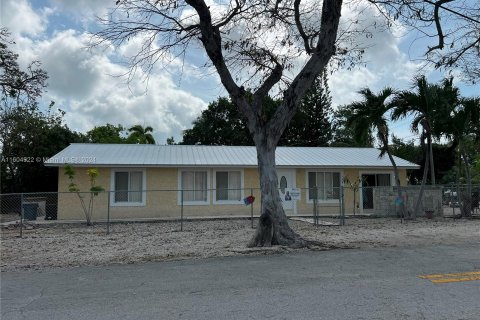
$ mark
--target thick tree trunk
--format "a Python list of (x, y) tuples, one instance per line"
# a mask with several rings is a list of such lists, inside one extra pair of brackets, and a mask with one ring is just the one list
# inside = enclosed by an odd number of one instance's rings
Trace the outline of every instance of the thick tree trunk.
[(463, 202), (460, 204), (464, 207), (463, 213), (464, 217), (471, 217), (472, 215), (472, 185), (470, 169), (470, 165), (468, 161), (467, 155), (463, 152), (463, 148), (462, 147), (461, 157), (463, 160), (465, 167), (465, 171), (467, 183), (466, 188), (466, 193)]
[(465, 208), (463, 205), (463, 198), (462, 191), (460, 187), (461, 161), (460, 156), (459, 158), (459, 163), (456, 178), (456, 187), (457, 195), (456, 200), (454, 197), (454, 204), (452, 205), (455, 205), (455, 202), (458, 202), (459, 207), (460, 211), (460, 214), (455, 217), (458, 218), (465, 217)]
[[(209, 58), (215, 67), (225, 88), (243, 116), (247, 119), (249, 131), (253, 136), (257, 150), (258, 164), (262, 197), (262, 209), (260, 221), (257, 231), (249, 246), (265, 246), (274, 244), (287, 245), (302, 245), (306, 243), (289, 227), (277, 189), (277, 177), (275, 169), (275, 148), (284, 130), (295, 114), (301, 101), (317, 76), (321, 73), (336, 51), (336, 43), (342, 5), (342, 0), (323, 0), (319, 33), (305, 42), (305, 51), (311, 56), (283, 93), (283, 102), (269, 119), (265, 119), (264, 110), (262, 104), (263, 100), (274, 87), (282, 80), (286, 66), (281, 64), (273, 53), (266, 51), (266, 55), (271, 58), (270, 63), (274, 66), (265, 76), (261, 84), (253, 92), (250, 100), (243, 86), (237, 85), (223, 54), (223, 49), (221, 23), (214, 24), (209, 7), (205, 1), (197, 0), (186, 0), (187, 4), (193, 7), (199, 18), (200, 39)], [(256, 70), (263, 73), (263, 66)], [(297, 29), (302, 26), (297, 22)], [(309, 37), (303, 34), (305, 40)]]
[(436, 185), (436, 180), (435, 175), (434, 164), (433, 153), (432, 140), (430, 134), (428, 137), (429, 159), (430, 161), (430, 169), (431, 181), (431, 185)]
[(421, 187), (419, 193), (415, 206), (414, 213), (413, 211), (413, 216), (408, 218), (415, 219), (416, 219), (422, 200), (427, 177), (428, 173), (429, 163), (429, 152), (427, 147), (426, 151), (425, 164), (424, 170)]
[(258, 169), (260, 177), (260, 184), (262, 197), (261, 200), (261, 214), (257, 228), (255, 233), (248, 245), (249, 247), (262, 246), (281, 245), (298, 247), (305, 246), (306, 242), (297, 234), (292, 230), (288, 224), (288, 220), (284, 211), (278, 190), (278, 181), (275, 164), (275, 145), (264, 139), (261, 144), (257, 144)]

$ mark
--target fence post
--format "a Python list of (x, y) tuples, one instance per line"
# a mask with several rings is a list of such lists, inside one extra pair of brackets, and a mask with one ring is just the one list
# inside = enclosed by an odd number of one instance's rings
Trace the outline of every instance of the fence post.
[[(399, 188), (400, 188), (401, 199), (402, 203), (400, 205), (401, 215), (401, 222), (402, 224), (404, 223), (405, 215), (406, 211), (407, 213), (407, 197), (403, 194), (406, 193), (401, 186), (400, 184), (398, 187)], [(402, 209), (402, 205), (403, 203), (403, 211)]]
[[(254, 204), (252, 201), (251, 206), (251, 225), (252, 229), (254, 228), (253, 215), (253, 204)], [(250, 193), (253, 198), (253, 188), (251, 188)]]
[(184, 207), (184, 192), (182, 188), (181, 191), (181, 231), (183, 231), (183, 223)]
[(340, 221), (340, 225), (345, 225), (345, 211), (344, 194), (344, 188), (342, 187), (340, 187), (340, 214), (341, 216)]
[(21, 206), (20, 210), (21, 208), (20, 223), (20, 238), (24, 237), (23, 236), (23, 224), (24, 212), (23, 197), (23, 193), (21, 193)]
[(319, 196), (318, 190), (318, 186), (313, 187), (315, 188), (315, 192), (314, 203), (314, 224), (317, 225), (318, 225), (319, 220), (318, 217), (319, 216), (318, 209), (318, 194)]
[(107, 194), (107, 236), (110, 232), (110, 191), (108, 191)]

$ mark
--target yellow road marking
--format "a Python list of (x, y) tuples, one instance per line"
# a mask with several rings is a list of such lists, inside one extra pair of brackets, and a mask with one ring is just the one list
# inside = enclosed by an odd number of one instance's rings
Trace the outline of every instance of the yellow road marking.
[(429, 280), (433, 283), (445, 283), (458, 282), (471, 281), (480, 280), (480, 271), (473, 271), (471, 272), (454, 273), (442, 274), (422, 275), (418, 278), (427, 279)]
[(467, 277), (451, 278), (437, 279), (431, 280), (431, 282), (436, 283), (445, 283), (458, 282), (471, 281), (480, 280), (480, 275), (478, 276)]
[(456, 273), (442, 274), (437, 274), (418, 276), (421, 278), (427, 279), (438, 278), (451, 277), (455, 277), (467, 275), (480, 275), (480, 271), (473, 271), (471, 272)]

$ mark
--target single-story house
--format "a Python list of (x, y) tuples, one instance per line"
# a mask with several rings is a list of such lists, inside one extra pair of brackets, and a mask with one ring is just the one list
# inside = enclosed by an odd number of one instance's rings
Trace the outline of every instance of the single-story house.
[[(97, 168), (99, 172), (96, 184), (111, 192), (98, 194), (94, 201), (94, 218), (103, 219), (108, 214), (115, 218), (150, 218), (179, 217), (181, 210), (185, 216), (245, 215), (250, 213), (251, 207), (244, 204), (244, 199), (251, 195), (257, 197), (254, 204), (255, 214), (259, 212), (260, 195), (256, 148), (249, 146), (160, 145), (108, 144), (72, 144), (45, 162), (46, 166), (55, 166), (59, 168), (58, 192), (58, 219), (81, 219), (84, 215), (77, 195), (68, 192), (69, 181), (64, 172), (65, 165), (70, 163), (76, 170), (76, 182), (81, 191), (89, 191), (90, 184), (86, 169)], [(294, 200), (284, 202), (284, 207), (288, 215), (312, 215), (315, 199), (321, 214), (338, 214), (340, 209), (340, 189), (346, 179), (353, 181), (360, 179), (363, 187), (391, 186), (395, 184), (393, 169), (388, 157), (379, 158), (379, 150), (371, 148), (289, 147), (277, 147), (276, 152), (276, 165), (281, 196), (284, 200), (287, 191), (295, 191)], [(355, 202), (353, 189), (344, 188), (345, 213), (352, 213), (355, 205), (357, 213), (368, 213), (374, 210), (373, 189), (363, 188), (355, 193)], [(417, 165), (395, 156), (402, 185), (407, 183), (407, 169), (419, 169)]]

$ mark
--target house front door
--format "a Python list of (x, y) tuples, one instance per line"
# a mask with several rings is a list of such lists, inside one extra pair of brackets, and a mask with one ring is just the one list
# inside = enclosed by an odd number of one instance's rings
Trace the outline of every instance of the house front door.
[(282, 204), (286, 214), (296, 214), (296, 201), (292, 201), (289, 196), (287, 189), (296, 187), (295, 182), (295, 173), (294, 169), (277, 169), (278, 183), (278, 188), (280, 197), (282, 201)]

